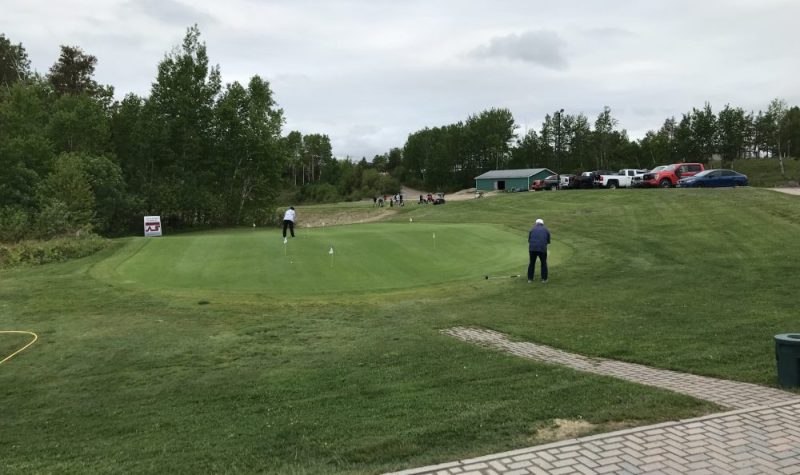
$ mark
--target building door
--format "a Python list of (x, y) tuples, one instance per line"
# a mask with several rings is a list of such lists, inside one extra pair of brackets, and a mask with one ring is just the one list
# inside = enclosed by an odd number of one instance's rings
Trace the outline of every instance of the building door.
[(505, 181), (497, 181), (496, 184), (496, 189), (499, 190), (505, 190)]

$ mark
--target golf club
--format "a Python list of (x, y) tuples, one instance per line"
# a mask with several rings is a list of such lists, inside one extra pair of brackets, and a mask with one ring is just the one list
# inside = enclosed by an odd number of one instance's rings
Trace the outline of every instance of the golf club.
[(495, 276), (485, 275), (485, 280), (494, 279), (513, 278), (517, 278), (521, 276), (520, 274), (515, 274), (517, 275), (501, 276)]

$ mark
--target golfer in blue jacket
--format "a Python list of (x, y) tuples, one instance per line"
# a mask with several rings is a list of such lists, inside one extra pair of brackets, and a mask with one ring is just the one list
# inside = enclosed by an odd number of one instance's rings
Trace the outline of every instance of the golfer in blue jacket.
[(528, 239), (529, 245), (529, 256), (530, 260), (527, 273), (528, 283), (533, 282), (534, 278), (535, 265), (537, 257), (541, 262), (541, 267), (542, 283), (547, 283), (548, 278), (547, 255), (547, 247), (550, 242), (550, 232), (544, 225), (543, 220), (539, 218), (535, 220), (535, 224), (530, 231)]

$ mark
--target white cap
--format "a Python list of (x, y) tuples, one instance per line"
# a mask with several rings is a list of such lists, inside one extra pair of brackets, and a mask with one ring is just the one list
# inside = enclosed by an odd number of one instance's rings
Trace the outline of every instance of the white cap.
[(536, 219), (535, 223), (537, 224), (541, 224), (543, 225), (544, 223), (542, 219), (541, 218), (537, 218), (539, 219)]

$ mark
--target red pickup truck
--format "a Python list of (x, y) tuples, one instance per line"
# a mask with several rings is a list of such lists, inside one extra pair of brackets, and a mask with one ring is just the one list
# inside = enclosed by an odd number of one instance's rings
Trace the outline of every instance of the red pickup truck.
[(645, 187), (675, 187), (680, 179), (694, 175), (704, 170), (704, 165), (701, 163), (678, 163), (669, 165), (658, 167), (643, 175), (641, 185)]

